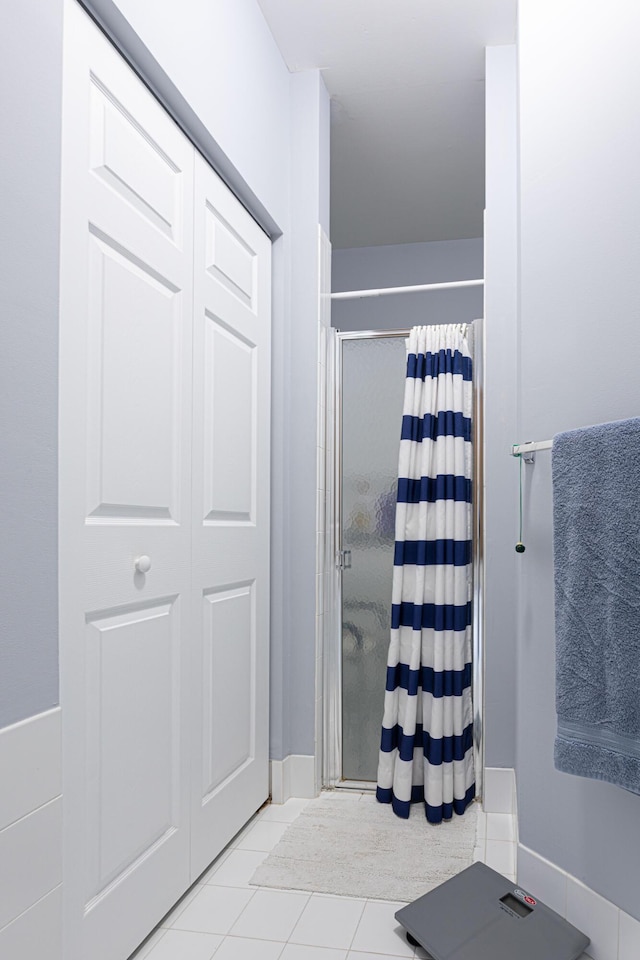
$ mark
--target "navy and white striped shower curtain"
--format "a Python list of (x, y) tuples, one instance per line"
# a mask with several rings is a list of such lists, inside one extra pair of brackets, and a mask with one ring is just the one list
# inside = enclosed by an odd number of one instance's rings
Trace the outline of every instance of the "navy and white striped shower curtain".
[(414, 327), (408, 341), (407, 375), (400, 447), (392, 601), (392, 618), (378, 775), (377, 800), (391, 804), (397, 816), (409, 818), (410, 803), (424, 801), (427, 819), (435, 824), (462, 813), (475, 796), (471, 684), (472, 498), (472, 365), (465, 325)]

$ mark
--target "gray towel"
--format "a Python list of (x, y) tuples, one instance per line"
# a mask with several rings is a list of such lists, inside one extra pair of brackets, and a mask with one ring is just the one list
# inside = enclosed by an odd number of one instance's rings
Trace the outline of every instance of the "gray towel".
[(554, 514), (555, 607), (556, 623), (556, 702), (558, 722), (555, 746), (555, 767), (564, 772), (611, 782), (640, 794), (640, 417), (562, 433), (554, 437), (552, 459)]

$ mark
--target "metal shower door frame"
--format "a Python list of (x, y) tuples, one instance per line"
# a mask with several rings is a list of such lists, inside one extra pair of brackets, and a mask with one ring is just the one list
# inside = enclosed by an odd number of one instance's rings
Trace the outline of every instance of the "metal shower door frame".
[[(334, 397), (334, 421), (332, 427), (333, 481), (327, 505), (330, 519), (326, 526), (324, 549), (334, 555), (331, 580), (325, 586), (329, 611), (325, 619), (323, 650), (323, 787), (358, 790), (371, 790), (372, 783), (342, 779), (342, 581), (340, 560), (342, 547), (342, 385), (343, 381), (342, 346), (344, 341), (396, 337), (408, 338), (410, 330), (335, 331), (331, 356), (327, 356), (327, 396), (331, 390)], [(472, 330), (471, 345), (474, 363), (473, 406), (473, 480), (474, 490), (473, 515), (473, 631), (472, 684), (474, 737), (473, 743), (477, 798), (482, 799), (484, 774), (484, 553), (483, 530), (484, 503), (483, 492), (483, 377), (484, 325), (482, 320), (475, 320), (470, 326)]]

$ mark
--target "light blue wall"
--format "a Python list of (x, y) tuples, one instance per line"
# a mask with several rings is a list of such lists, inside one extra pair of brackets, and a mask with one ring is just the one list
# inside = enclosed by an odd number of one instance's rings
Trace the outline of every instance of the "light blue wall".
[[(640, 73), (637, 39), (640, 34), (640, 7), (625, 0), (614, 0), (605, 7), (573, 0), (521, 0), (519, 26), (521, 286), (519, 376), (521, 438), (544, 440), (563, 430), (640, 414), (638, 359), (640, 352), (640, 112), (638, 108)], [(554, 642), (551, 473), (549, 455), (540, 454), (534, 467), (527, 468), (526, 551), (519, 566), (517, 778), (521, 842), (563, 868), (635, 917), (640, 917), (640, 797), (614, 786), (557, 772), (552, 764), (555, 727), (554, 688)]]
[[(449, 280), (476, 279), (483, 277), (483, 239), (417, 243), (334, 250), (332, 258), (332, 290), (337, 291), (442, 282)], [(483, 288), (455, 288), (450, 290), (405, 294), (351, 301), (334, 301), (332, 305), (332, 326), (344, 331), (355, 330), (408, 328), (419, 324), (465, 322), (481, 317), (483, 313)]]
[(316, 467), (318, 312), (318, 224), (329, 227), (329, 96), (318, 71), (310, 71), (291, 75), (291, 207), (294, 212), (290, 230), (279, 242), (285, 245), (286, 276), (283, 280), (283, 298), (287, 305), (282, 323), (274, 328), (273, 404), (272, 419), (272, 616), (271, 666), (271, 758), (280, 760), (291, 754), (313, 755), (315, 742)]
[(0, 181), (2, 192), (0, 279), (0, 717), (0, 728), (58, 703), (57, 622), (57, 364), (58, 316), (61, 51), (62, 0), (24, 0), (4, 7), (0, 63)]
[(517, 343), (517, 80), (515, 46), (488, 47), (486, 58), (486, 182), (485, 249), (486, 296), (484, 333), (486, 346), (484, 369), (484, 498), (485, 504), (484, 549), (486, 561), (484, 568), (485, 714), (485, 764), (491, 767), (513, 767), (515, 763), (516, 722), (516, 572), (522, 558), (514, 552), (517, 539), (517, 461), (508, 455), (511, 445), (519, 440), (516, 421), (518, 388), (516, 359)]
[(283, 229), (287, 224), (289, 208), (290, 76), (256, 0), (153, 0), (86, 0), (87, 5), (117, 31), (120, 13), (205, 128), (214, 138), (222, 155)]
[[(150, 4), (139, 0), (87, 0), (87, 6), (254, 214), (274, 238), (273, 331), (272, 608), (272, 756), (313, 752), (315, 624), (315, 470), (309, 470), (309, 436), (315, 456), (317, 332), (317, 223), (328, 225), (328, 97), (318, 72), (290, 76), (255, 0), (188, 0)], [(3, 450), (0, 495), (2, 581), (0, 585), (0, 728), (58, 703), (57, 644), (57, 364), (62, 2), (39, 5), (27, 0), (12, 7), (5, 16), (2, 85), (3, 130), (12, 132), (0, 146), (6, 250), (0, 264), (3, 334), (0, 356), (0, 440)], [(300, 175), (292, 177), (293, 167), (300, 164)]]
[(292, 210), (296, 212), (291, 224), (292, 261), (291, 314), (286, 412), (287, 445), (287, 497), (289, 532), (286, 557), (287, 583), (283, 600), (286, 654), (283, 692), (287, 718), (281, 754), (313, 754), (315, 737), (316, 522), (317, 482), (318, 258), (318, 223), (329, 224), (328, 183), (329, 162), (328, 95), (318, 72), (292, 74)]

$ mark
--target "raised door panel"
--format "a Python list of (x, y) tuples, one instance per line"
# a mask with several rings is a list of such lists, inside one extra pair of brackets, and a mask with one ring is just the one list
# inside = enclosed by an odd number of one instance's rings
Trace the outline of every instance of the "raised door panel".
[(146, 125), (141, 124), (117, 98), (112, 90), (93, 73), (90, 91), (91, 113), (90, 167), (95, 176), (101, 179), (113, 193), (122, 198), (165, 235), (176, 241), (180, 239), (182, 214), (180, 180), (181, 170), (157, 141)]
[(173, 283), (133, 257), (90, 234), (90, 304), (87, 318), (88, 336), (88, 517), (130, 519), (143, 517), (179, 521), (182, 401), (182, 381), (186, 319), (182, 309), (182, 293)]
[(255, 721), (256, 647), (255, 613), (251, 583), (207, 592), (204, 597), (203, 678), (203, 776), (200, 791), (204, 803), (208, 802), (219, 789), (244, 766), (255, 758)]
[(192, 875), (196, 878), (268, 796), (270, 365), (270, 241), (208, 165), (196, 158), (194, 321), (193, 508), (193, 582), (195, 662), (202, 678), (197, 691), (193, 736)]
[(204, 495), (203, 514), (205, 524), (226, 523), (254, 523), (256, 500), (256, 367), (257, 363), (256, 346), (222, 324), (218, 319), (207, 314), (204, 323), (204, 351), (203, 355), (205, 400), (203, 412), (204, 430)]
[(180, 826), (180, 786), (175, 758), (180, 746), (179, 621), (178, 600), (171, 598), (93, 614), (87, 618), (86, 727), (87, 787), (85, 838), (88, 864), (85, 900), (88, 907), (113, 884)]
[(247, 241), (224, 217), (211, 200), (205, 203), (205, 268), (209, 275), (255, 314), (257, 310), (257, 253)]

